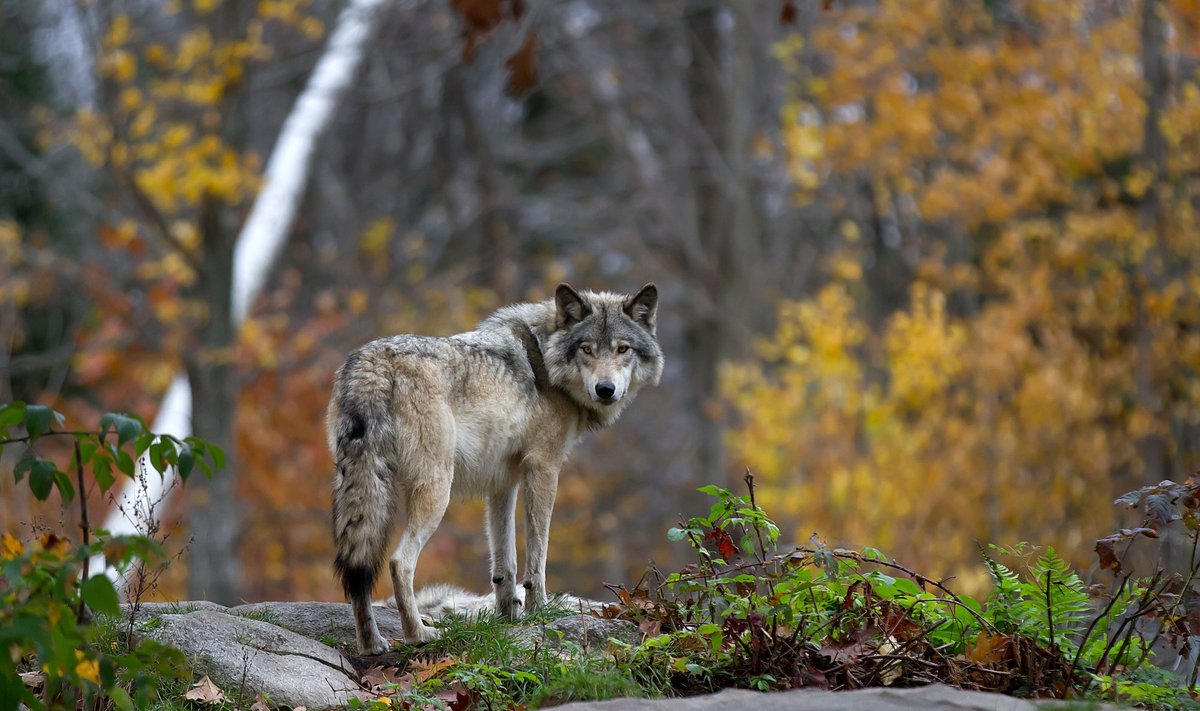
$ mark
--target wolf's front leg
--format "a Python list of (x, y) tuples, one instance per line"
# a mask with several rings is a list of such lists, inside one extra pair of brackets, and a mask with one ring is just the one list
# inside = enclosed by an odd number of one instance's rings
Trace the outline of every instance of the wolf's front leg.
[(515, 508), (518, 489), (514, 486), (505, 491), (491, 494), (487, 502), (487, 528), (491, 558), (491, 573), (495, 596), (497, 614), (506, 619), (513, 619), (520, 613), (521, 603), (515, 596), (516, 561), (515, 530)]
[(557, 467), (542, 467), (529, 470), (525, 480), (526, 557), (525, 606), (527, 611), (540, 609), (546, 601), (545, 572), (550, 524), (556, 492), (559, 471)]

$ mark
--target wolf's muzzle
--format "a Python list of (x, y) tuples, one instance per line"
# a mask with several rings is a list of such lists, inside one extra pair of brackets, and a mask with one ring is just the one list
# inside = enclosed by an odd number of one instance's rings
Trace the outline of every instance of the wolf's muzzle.
[(601, 381), (595, 385), (595, 394), (599, 400), (607, 404), (615, 401), (616, 388), (615, 384), (610, 381)]

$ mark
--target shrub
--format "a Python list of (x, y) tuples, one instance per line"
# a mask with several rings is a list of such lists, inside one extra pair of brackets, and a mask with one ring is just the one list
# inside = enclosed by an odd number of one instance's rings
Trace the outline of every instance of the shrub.
[[(74, 707), (131, 709), (148, 705), (162, 679), (177, 679), (187, 674), (182, 653), (151, 641), (115, 640), (92, 622), (92, 612), (119, 615), (118, 594), (111, 580), (103, 574), (91, 575), (90, 559), (100, 553), (120, 573), (136, 561), (162, 558), (162, 548), (147, 536), (114, 536), (90, 526), (83, 494), (90, 479), (102, 493), (109, 491), (119, 475), (134, 477), (139, 467), (151, 467), (160, 473), (173, 466), (184, 480), (197, 466), (208, 474), (224, 462), (221, 450), (196, 438), (179, 439), (150, 433), (141, 419), (121, 414), (104, 415), (96, 431), (71, 431), (55, 429), (65, 423), (62, 415), (45, 406), (13, 402), (0, 408), (0, 447), (23, 447), (12, 472), (17, 482), (26, 481), (35, 498), (45, 501), (56, 488), (65, 509), (79, 496), (79, 542), (51, 533), (23, 543), (7, 531), (0, 536), (0, 645), (10, 653), (0, 655), (0, 711), (16, 709), (21, 702), (33, 709)], [(66, 468), (44, 452), (50, 441), (69, 446)]]

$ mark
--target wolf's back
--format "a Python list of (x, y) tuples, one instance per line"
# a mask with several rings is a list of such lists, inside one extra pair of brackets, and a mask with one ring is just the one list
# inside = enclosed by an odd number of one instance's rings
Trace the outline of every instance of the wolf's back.
[(336, 468), (336, 474), (333, 492), (332, 521), (336, 549), (335, 569), (347, 595), (351, 597), (369, 596), (376, 578), (387, 556), (387, 547), (395, 520), (395, 478), (389, 467), (397, 440), (395, 417), (392, 411), (393, 371), (391, 364), (365, 347), (350, 356), (336, 374), (328, 415), (329, 440)]

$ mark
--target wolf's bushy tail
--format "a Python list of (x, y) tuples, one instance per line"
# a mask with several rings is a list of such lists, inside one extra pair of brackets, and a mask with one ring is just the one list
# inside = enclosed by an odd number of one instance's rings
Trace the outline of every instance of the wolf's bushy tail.
[(388, 555), (387, 547), (396, 522), (393, 465), (397, 437), (395, 423), (386, 400), (391, 391), (391, 384), (357, 382), (350, 372), (353, 366), (352, 360), (347, 362), (335, 383), (336, 419), (330, 423), (335, 462), (338, 474), (333, 493), (332, 519), (335, 548), (335, 570), (349, 599), (357, 600), (369, 599), (376, 579)]

